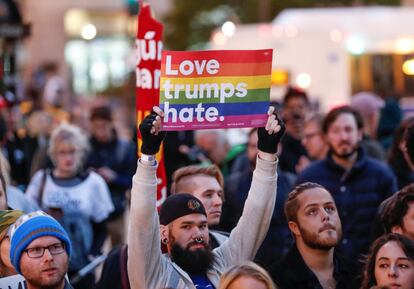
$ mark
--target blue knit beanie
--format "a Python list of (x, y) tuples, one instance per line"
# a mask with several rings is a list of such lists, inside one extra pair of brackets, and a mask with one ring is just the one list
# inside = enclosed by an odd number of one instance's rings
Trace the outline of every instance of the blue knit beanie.
[(10, 235), (11, 242), (10, 253), (10, 259), (14, 267), (19, 274), (21, 274), (20, 267), (20, 259), (23, 252), (32, 241), (43, 236), (54, 236), (65, 244), (65, 250), (70, 258), (72, 247), (71, 242), (68, 235), (62, 226), (52, 217), (41, 211), (37, 211), (22, 216), (15, 222), (11, 228)]

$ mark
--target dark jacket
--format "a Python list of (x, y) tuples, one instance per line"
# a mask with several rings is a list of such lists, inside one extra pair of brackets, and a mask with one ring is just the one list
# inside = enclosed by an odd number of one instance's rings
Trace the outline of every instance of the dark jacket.
[(101, 143), (92, 137), (90, 141), (91, 147), (91, 152), (88, 157), (86, 165), (87, 168), (97, 169), (103, 167), (107, 167), (115, 171), (116, 175), (115, 181), (107, 182), (115, 208), (115, 210), (110, 217), (114, 217), (122, 214), (126, 206), (125, 195), (126, 190), (130, 189), (132, 184), (132, 177), (136, 169), (136, 164), (137, 162), (135, 145), (131, 142), (115, 138), (115, 139), (107, 143)]
[[(273, 280), (280, 289), (323, 289), (316, 276), (306, 265), (295, 244), (294, 244), (286, 256), (279, 261), (267, 268)], [(357, 279), (358, 273), (358, 268), (355, 264), (336, 252), (334, 254), (334, 277), (337, 283), (336, 289), (359, 289), (359, 283)]]
[(286, 132), (281, 142), (282, 146), (282, 151), (279, 157), (279, 166), (282, 171), (290, 172), (296, 175), (296, 166), (301, 156), (307, 156), (306, 150), (302, 144), (300, 139), (296, 139)]
[(405, 160), (403, 155), (402, 152), (398, 152), (398, 153), (393, 156), (395, 157), (390, 158), (389, 163), (389, 165), (393, 171), (397, 179), (398, 187), (399, 191), (400, 190), (404, 187), (412, 183), (414, 183), (414, 171), (412, 171), (408, 164)]
[(69, 282), (65, 279), (65, 285), (63, 289), (73, 289), (73, 288)]
[[(283, 172), (278, 170), (277, 192), (276, 203), (267, 235), (256, 255), (255, 261), (263, 266), (267, 266), (279, 259), (287, 252), (292, 243), (292, 239), (285, 217), (283, 207), (287, 194), (291, 191), (296, 177), (292, 174)], [(237, 224), (241, 216), (248, 193), (252, 179), (252, 170), (248, 167), (242, 172), (236, 172), (229, 176), (225, 183), (225, 201), (223, 205), (223, 215), (221, 219), (221, 229), (230, 232)]]
[(366, 253), (372, 238), (373, 222), (375, 218), (377, 210), (382, 201), (397, 191), (397, 185), (395, 177), (390, 169), (383, 163), (368, 157), (361, 148), (358, 152), (358, 159), (352, 168), (348, 171), (334, 162), (330, 153), (325, 159), (313, 163), (298, 176), (297, 184), (305, 182), (314, 182), (323, 185), (332, 195), (336, 203), (342, 224), (343, 232), (343, 239), (339, 247), (345, 254), (351, 258), (357, 258), (360, 253)]

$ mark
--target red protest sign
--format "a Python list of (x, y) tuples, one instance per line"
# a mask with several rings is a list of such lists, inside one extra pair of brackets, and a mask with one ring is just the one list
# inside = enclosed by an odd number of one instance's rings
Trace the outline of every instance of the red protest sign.
[[(153, 106), (159, 104), (159, 93), (160, 73), (162, 49), (162, 38), (163, 28), (162, 24), (152, 17), (149, 4), (141, 4), (140, 11), (138, 18), (138, 27), (136, 43), (137, 60), (136, 75), (136, 104), (137, 128), (145, 116), (150, 113)], [(160, 152), (156, 155), (159, 166), (157, 172), (158, 183), (157, 192), (157, 208), (167, 198), (167, 185), (163, 153), (163, 146), (161, 146)], [(142, 143), (140, 134), (138, 129), (138, 149)]]

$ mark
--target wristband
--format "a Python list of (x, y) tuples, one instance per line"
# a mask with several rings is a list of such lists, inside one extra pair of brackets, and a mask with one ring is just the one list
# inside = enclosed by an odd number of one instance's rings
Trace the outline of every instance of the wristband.
[(150, 155), (142, 154), (141, 155), (140, 159), (144, 162), (149, 163), (153, 163), (157, 160), (156, 159), (154, 155)]

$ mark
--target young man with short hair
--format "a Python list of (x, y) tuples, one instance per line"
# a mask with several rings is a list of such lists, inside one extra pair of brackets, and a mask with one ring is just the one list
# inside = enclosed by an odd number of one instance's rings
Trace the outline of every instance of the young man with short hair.
[(334, 251), (342, 236), (342, 226), (335, 203), (330, 193), (323, 186), (313, 183), (303, 183), (290, 192), (285, 203), (284, 209), (289, 228), (295, 239), (295, 243), (287, 254), (280, 261), (267, 268), (279, 289), (336, 289), (357, 289), (356, 274), (355, 266), (343, 257)]
[(397, 189), (396, 179), (390, 168), (383, 163), (367, 156), (365, 150), (360, 147), (359, 143), (362, 138), (362, 119), (358, 112), (348, 106), (341, 106), (333, 109), (326, 115), (322, 128), (330, 149), (326, 158), (311, 164), (299, 175), (296, 183), (311, 182), (321, 184), (332, 194), (341, 217), (343, 230), (343, 238), (340, 245), (340, 249), (351, 258), (358, 258), (361, 253), (366, 253), (368, 249), (374, 229), (373, 221), (377, 213), (377, 209), (381, 202), (394, 193)]

